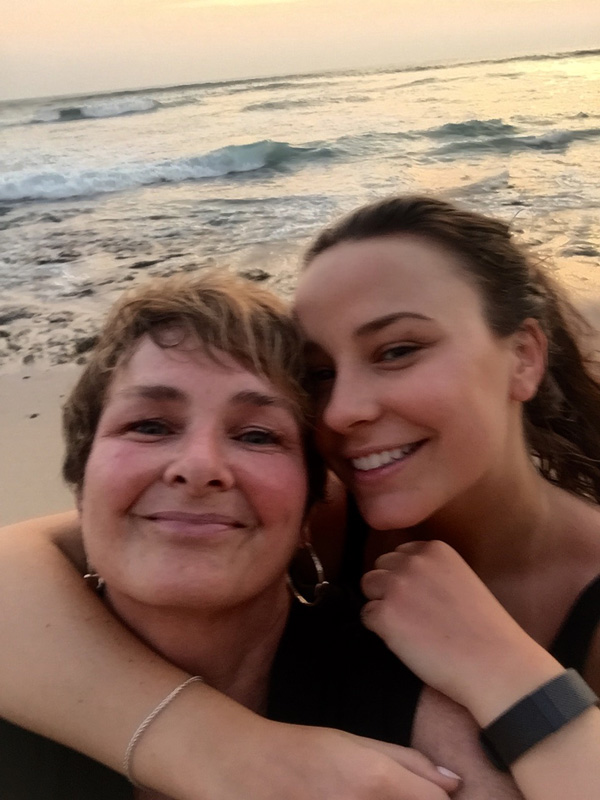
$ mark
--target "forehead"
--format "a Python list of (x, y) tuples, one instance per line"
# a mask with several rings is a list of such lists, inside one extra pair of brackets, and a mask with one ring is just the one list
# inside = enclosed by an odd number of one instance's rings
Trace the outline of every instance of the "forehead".
[(173, 385), (187, 395), (193, 395), (206, 392), (209, 388), (213, 393), (221, 388), (226, 391), (230, 387), (241, 385), (277, 396), (284, 394), (265, 378), (260, 376), (241, 365), (230, 355), (222, 351), (209, 351), (197, 340), (189, 336), (179, 344), (169, 347), (159, 346), (150, 336), (145, 335), (138, 341), (129, 355), (116, 369), (109, 385), (107, 400), (117, 396), (133, 387), (151, 385)]
[(346, 241), (329, 248), (314, 259), (300, 278), (295, 298), (295, 311), (301, 325), (310, 337), (312, 325), (337, 324), (341, 319), (358, 325), (375, 316), (403, 311), (418, 313), (436, 318), (449, 316), (454, 311), (482, 313), (482, 299), (460, 256), (436, 242), (418, 236), (405, 234), (355, 241)]

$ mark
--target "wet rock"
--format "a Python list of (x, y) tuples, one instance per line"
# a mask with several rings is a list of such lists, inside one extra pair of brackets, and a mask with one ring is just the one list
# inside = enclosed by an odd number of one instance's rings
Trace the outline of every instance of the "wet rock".
[(129, 266), (130, 269), (144, 269), (154, 265), (160, 263), (161, 259), (155, 259), (151, 260), (147, 260), (137, 261), (130, 265)]
[(0, 339), (6, 339), (10, 338), (10, 332), (5, 330), (0, 329)]
[(33, 413), (29, 415), (29, 419), (34, 419), (38, 417), (39, 417), (39, 413)]
[(82, 338), (77, 339), (74, 343), (74, 354), (79, 355), (85, 353), (92, 349), (95, 345), (99, 336), (93, 335)]
[(64, 298), (69, 298), (73, 297), (76, 298), (80, 298), (90, 296), (94, 294), (95, 292), (94, 288), (90, 287), (82, 287), (84, 288), (75, 289), (68, 292), (63, 292), (60, 296)]
[(13, 308), (0, 313), (0, 325), (5, 325), (19, 319), (27, 319), (33, 317), (35, 313), (25, 308)]
[(35, 358), (33, 354), (28, 354), (23, 357), (22, 362), (24, 364), (30, 364), (34, 362)]
[(51, 324), (68, 323), (74, 319), (75, 315), (72, 311), (60, 311), (52, 313), (48, 316), (48, 320)]
[(582, 243), (563, 249), (562, 254), (564, 256), (574, 256), (595, 257), (600, 256), (600, 251), (590, 244)]
[(255, 282), (262, 282), (266, 280), (271, 277), (269, 273), (264, 270), (260, 268), (253, 268), (246, 270), (242, 271), (238, 274), (242, 277)]

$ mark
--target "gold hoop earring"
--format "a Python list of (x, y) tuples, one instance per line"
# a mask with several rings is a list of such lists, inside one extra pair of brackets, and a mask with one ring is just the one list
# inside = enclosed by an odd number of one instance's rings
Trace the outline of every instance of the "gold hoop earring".
[(326, 588), (330, 584), (325, 578), (323, 566), (318, 556), (311, 543), (307, 541), (301, 546), (307, 551), (309, 555), (316, 574), (316, 582), (312, 594), (312, 599), (309, 599), (295, 586), (291, 576), (288, 571), (287, 579), (288, 587), (293, 595), (302, 605), (313, 606), (317, 604), (321, 599)]

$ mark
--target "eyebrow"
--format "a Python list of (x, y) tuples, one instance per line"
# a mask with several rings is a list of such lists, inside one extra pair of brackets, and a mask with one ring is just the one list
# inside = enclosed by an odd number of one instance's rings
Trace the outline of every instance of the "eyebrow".
[(423, 321), (433, 321), (430, 317), (419, 313), (409, 312), (396, 312), (375, 319), (361, 325), (356, 330), (354, 335), (360, 337), (377, 332), (394, 323), (400, 320), (409, 319)]
[[(187, 398), (187, 394), (174, 387), (167, 385), (147, 385), (136, 385), (123, 390), (119, 394), (124, 397), (136, 397), (156, 401), (184, 402)], [(253, 405), (257, 407), (278, 407), (294, 413), (294, 404), (286, 398), (273, 395), (254, 390), (242, 390), (231, 397), (231, 403), (239, 405)]]
[(245, 390), (239, 392), (233, 396), (232, 401), (237, 404), (247, 404), (259, 407), (277, 407), (295, 413), (294, 405), (291, 401), (284, 397), (276, 396), (253, 390)]
[(186, 395), (181, 391), (172, 386), (159, 384), (155, 385), (143, 385), (135, 385), (125, 389), (121, 390), (118, 394), (125, 397), (139, 397), (146, 399), (160, 401), (183, 401)]

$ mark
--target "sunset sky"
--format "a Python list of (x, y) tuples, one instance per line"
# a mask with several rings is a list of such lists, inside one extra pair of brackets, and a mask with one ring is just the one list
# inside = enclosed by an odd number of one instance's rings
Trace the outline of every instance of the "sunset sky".
[(331, 69), (411, 65), (450, 60), (467, 60), (600, 47), (600, 2), (596, 0), (0, 0), (0, 99), (92, 92)]

